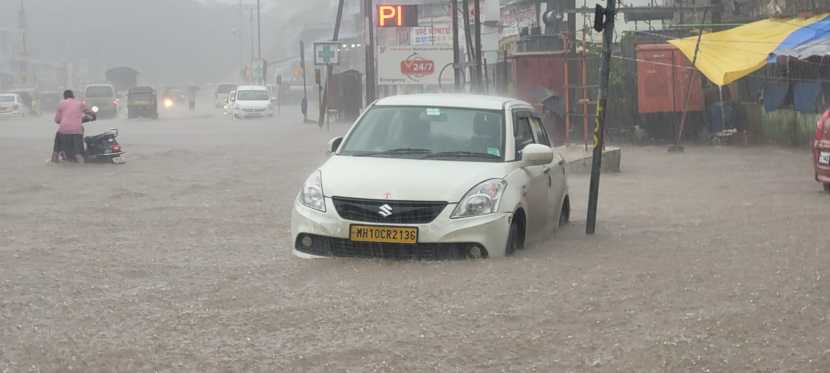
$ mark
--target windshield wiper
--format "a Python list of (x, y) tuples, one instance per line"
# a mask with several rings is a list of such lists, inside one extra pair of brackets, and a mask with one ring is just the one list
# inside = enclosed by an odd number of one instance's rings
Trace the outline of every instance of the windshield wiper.
[(493, 154), (477, 152), (461, 151), (449, 151), (445, 152), (439, 152), (427, 154), (423, 159), (446, 158), (460, 157), (473, 158), (502, 159), (501, 157)]
[(357, 153), (352, 155), (357, 156), (372, 156), (395, 155), (401, 155), (418, 154), (431, 153), (431, 150), (427, 149), (419, 148), (397, 148), (381, 151), (373, 152)]

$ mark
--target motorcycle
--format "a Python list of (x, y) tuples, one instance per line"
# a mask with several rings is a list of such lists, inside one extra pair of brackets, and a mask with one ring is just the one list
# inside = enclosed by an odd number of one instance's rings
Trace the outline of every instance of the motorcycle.
[[(84, 151), (84, 158), (86, 162), (101, 162), (117, 164), (122, 164), (126, 162), (122, 157), (125, 153), (116, 139), (119, 133), (117, 129), (112, 128), (107, 131), (96, 135), (84, 137), (85, 150)], [(92, 113), (86, 113), (82, 119), (82, 123), (94, 122), (97, 118), (98, 107), (92, 106)]]

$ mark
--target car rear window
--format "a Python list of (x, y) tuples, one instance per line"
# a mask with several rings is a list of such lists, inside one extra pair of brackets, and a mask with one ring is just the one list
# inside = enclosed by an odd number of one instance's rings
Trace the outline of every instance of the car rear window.
[(218, 94), (226, 94), (234, 90), (236, 86), (231, 84), (224, 84), (218, 86), (216, 92)]
[(243, 90), (238, 92), (237, 96), (237, 100), (246, 101), (266, 101), (270, 99), (268, 91), (264, 90)]
[(114, 95), (112, 87), (101, 86), (99, 87), (88, 87), (86, 90), (85, 96), (89, 98), (104, 97), (111, 97)]

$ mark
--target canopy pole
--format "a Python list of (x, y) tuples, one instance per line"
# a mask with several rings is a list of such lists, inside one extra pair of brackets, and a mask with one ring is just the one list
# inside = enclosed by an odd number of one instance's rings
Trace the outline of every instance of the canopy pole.
[(724, 105), (723, 92), (723, 86), (718, 86), (719, 90), (719, 91), (720, 113), (722, 130), (726, 130), (726, 118)]
[(696, 71), (696, 69), (695, 65), (697, 60), (705, 24), (707, 13), (708, 15), (709, 8), (705, 8), (703, 15), (695, 48), (695, 50), (692, 62), (692, 67), (695, 69), (689, 73), (689, 78), (687, 84), (680, 125), (676, 135), (675, 142), (668, 150), (670, 152), (683, 152), (684, 148), (680, 145), (685, 127), (688, 111), (687, 109), (691, 94), (691, 86), (693, 82)]

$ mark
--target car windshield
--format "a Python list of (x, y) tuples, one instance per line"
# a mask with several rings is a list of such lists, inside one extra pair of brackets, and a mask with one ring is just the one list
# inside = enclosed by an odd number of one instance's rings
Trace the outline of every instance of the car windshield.
[(218, 86), (216, 92), (218, 94), (227, 94), (233, 90), (234, 90), (236, 86), (234, 85), (227, 84), (223, 84), (223, 85)]
[(4, 102), (6, 103), (15, 101), (14, 96), (10, 95), (0, 95), (0, 102)]
[(496, 111), (456, 108), (424, 107), (373, 107), (361, 120), (350, 133), (339, 154), (343, 155), (430, 159), (496, 161), (504, 159), (504, 129), (502, 112)]
[(246, 101), (266, 101), (270, 99), (268, 92), (264, 90), (243, 90), (238, 92), (237, 100)]
[(105, 86), (101, 86), (99, 87), (87, 87), (85, 96), (88, 98), (107, 97), (113, 97), (113, 88)]

